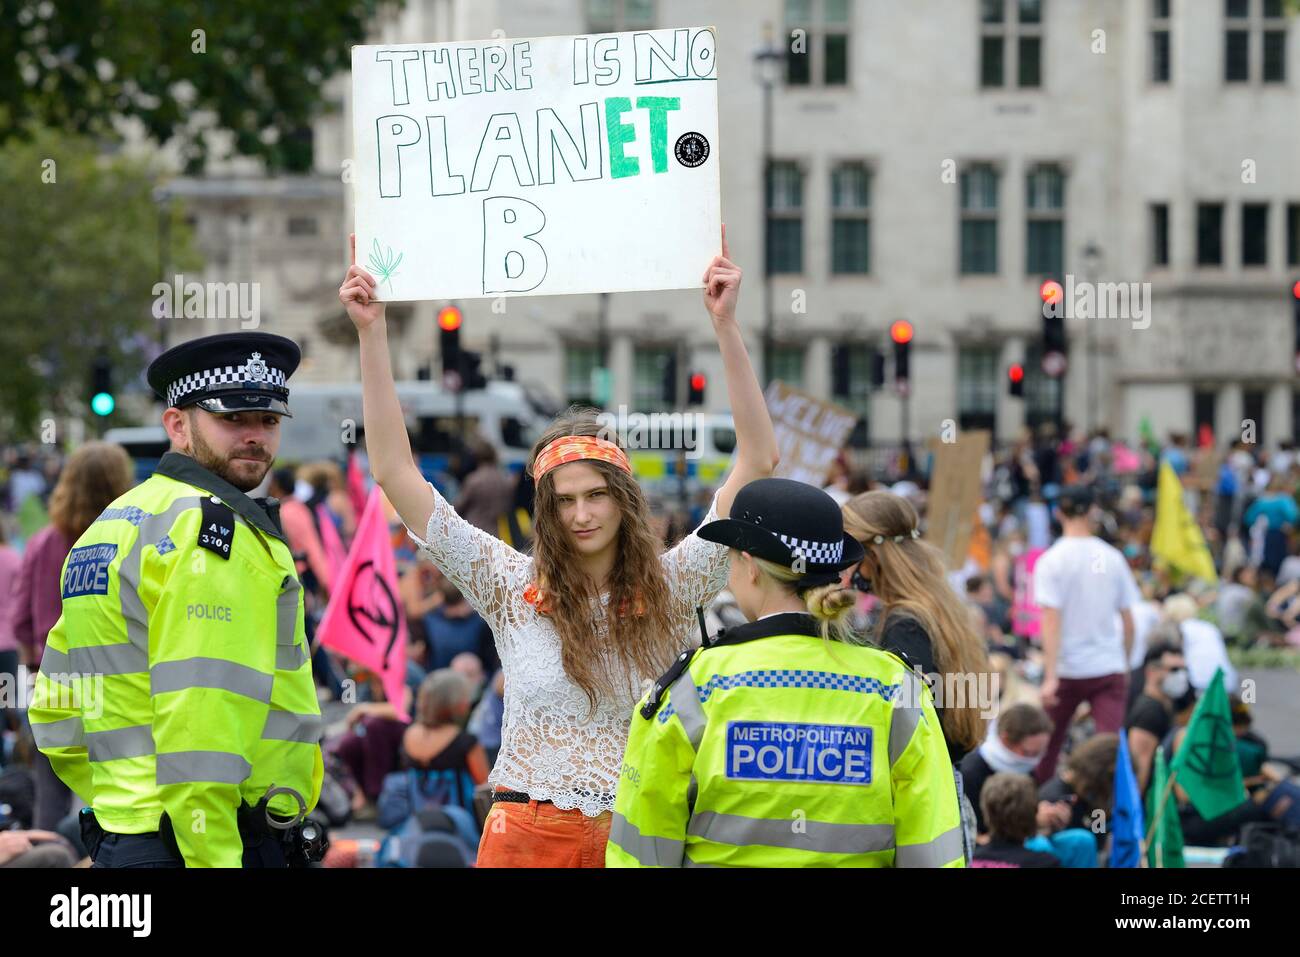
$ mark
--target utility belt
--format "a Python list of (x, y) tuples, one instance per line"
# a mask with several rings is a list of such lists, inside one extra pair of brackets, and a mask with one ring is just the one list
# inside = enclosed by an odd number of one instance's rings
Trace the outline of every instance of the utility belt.
[[(302, 811), (299, 815), (287, 818), (270, 812), (267, 805), (271, 797), (287, 789), (272, 787), (256, 806), (243, 802), (237, 810), (237, 826), (245, 852), (263, 847), (269, 840), (281, 853), (286, 867), (303, 868), (322, 861), (329, 846), (328, 830), (324, 824), (306, 817), (304, 803), (298, 798)], [(90, 857), (94, 859), (107, 832), (100, 825), (90, 807), (81, 809), (79, 817), (82, 840)], [(180, 851), (170, 817), (163, 811), (158, 830), (130, 836), (160, 840), (175, 859), (178, 866), (184, 866), (184, 857)], [(261, 866), (277, 866), (265, 863)]]

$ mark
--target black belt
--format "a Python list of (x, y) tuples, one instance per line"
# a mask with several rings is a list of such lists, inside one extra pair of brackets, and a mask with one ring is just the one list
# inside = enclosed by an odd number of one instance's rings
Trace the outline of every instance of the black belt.
[[(494, 803), (498, 802), (513, 803), (527, 803), (536, 800), (540, 803), (552, 804), (551, 800), (546, 800), (535, 799), (523, 792), (508, 790), (496, 790), (492, 792), (492, 799)], [(605, 799), (601, 799), (604, 803), (608, 803)]]

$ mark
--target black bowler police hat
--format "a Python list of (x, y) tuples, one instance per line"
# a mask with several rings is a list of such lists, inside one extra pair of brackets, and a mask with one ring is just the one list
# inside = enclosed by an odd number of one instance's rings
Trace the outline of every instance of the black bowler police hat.
[(182, 408), (195, 404), (212, 413), (262, 411), (288, 416), (288, 379), (299, 365), (301, 354), (298, 345), (285, 337), (265, 333), (246, 332), (214, 335), (191, 340), (168, 350), (152, 362), (147, 371), (148, 383), (169, 407)]
[(707, 523), (696, 530), (700, 538), (741, 550), (792, 569), (797, 558), (803, 557), (805, 576), (797, 583), (801, 587), (810, 587), (835, 582), (840, 571), (859, 563), (865, 554), (862, 545), (844, 531), (841, 510), (834, 500), (822, 490), (802, 482), (780, 478), (764, 478), (748, 483), (737, 493), (731, 508), (731, 517)]

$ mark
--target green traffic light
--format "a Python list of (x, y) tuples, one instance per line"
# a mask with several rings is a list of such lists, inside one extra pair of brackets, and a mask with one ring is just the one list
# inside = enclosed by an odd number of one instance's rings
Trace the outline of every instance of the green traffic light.
[(96, 415), (105, 416), (111, 415), (115, 408), (115, 398), (110, 394), (101, 392), (95, 395), (91, 401), (91, 406), (92, 410)]

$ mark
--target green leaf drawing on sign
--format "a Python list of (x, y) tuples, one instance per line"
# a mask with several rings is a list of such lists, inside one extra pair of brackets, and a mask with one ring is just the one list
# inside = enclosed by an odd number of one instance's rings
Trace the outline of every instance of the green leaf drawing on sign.
[(377, 274), (381, 283), (387, 282), (391, 293), (392, 289), (391, 277), (395, 274), (404, 254), (398, 253), (395, 257), (391, 247), (382, 250), (376, 238), (372, 244), (372, 249), (369, 255), (368, 266), (372, 272)]

